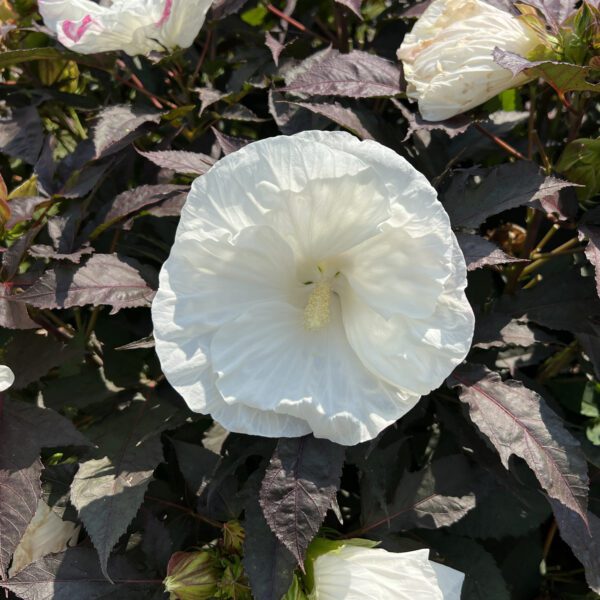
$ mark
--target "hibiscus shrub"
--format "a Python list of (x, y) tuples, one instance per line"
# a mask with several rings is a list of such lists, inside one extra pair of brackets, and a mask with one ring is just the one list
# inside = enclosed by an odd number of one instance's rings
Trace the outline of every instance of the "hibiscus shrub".
[(596, 1), (484, 0), (213, 0), (0, 0), (0, 277), (0, 595), (26, 600), (131, 599), (357, 599), (534, 600), (600, 598), (600, 225), (600, 13)]

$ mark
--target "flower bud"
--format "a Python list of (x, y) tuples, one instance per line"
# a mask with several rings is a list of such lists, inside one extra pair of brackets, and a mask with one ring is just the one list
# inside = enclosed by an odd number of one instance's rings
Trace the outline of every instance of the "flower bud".
[(600, 138), (595, 139), (581, 138), (572, 141), (566, 146), (555, 167), (556, 171), (567, 177), (570, 181), (580, 184), (585, 187), (577, 188), (576, 192), (580, 201), (585, 202), (600, 192)]
[(212, 555), (204, 550), (195, 552), (177, 552), (171, 556), (167, 569), (167, 576), (163, 582), (166, 590), (170, 595), (170, 600), (207, 600), (213, 597), (217, 590), (217, 583), (219, 579), (219, 574)]
[(540, 44), (540, 40), (534, 30), (521, 19), (480, 0), (433, 0), (410, 32), (405, 37), (397, 54), (403, 62), (408, 98), (418, 101), (422, 117), (429, 121), (445, 120), (480, 105), (505, 90), (520, 85), (529, 77), (524, 74), (515, 76), (494, 61), (493, 52), (496, 47), (529, 58)]

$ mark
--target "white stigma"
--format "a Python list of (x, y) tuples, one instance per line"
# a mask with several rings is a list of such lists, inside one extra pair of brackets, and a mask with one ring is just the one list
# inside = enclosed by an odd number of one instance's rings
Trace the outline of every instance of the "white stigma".
[(330, 320), (330, 309), (331, 287), (330, 283), (326, 281), (321, 281), (316, 283), (310, 295), (304, 311), (304, 326), (306, 330), (313, 331), (321, 329), (327, 325)]

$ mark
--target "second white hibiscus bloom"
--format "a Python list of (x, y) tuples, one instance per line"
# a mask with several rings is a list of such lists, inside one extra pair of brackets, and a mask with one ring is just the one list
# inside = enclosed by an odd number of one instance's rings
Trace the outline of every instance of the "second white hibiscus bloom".
[(348, 446), (370, 439), (411, 409), (422, 395), (438, 387), (469, 351), (473, 330), (473, 313), (465, 297), (466, 267), (447, 216), (428, 181), (396, 153), (371, 140), (362, 142), (342, 132), (305, 132), (294, 136), (273, 138), (254, 143), (225, 158), (195, 182), (183, 210), (174, 246), (161, 272), (159, 289), (152, 307), (157, 351), (166, 377), (194, 411), (209, 413), (228, 430), (272, 437), (292, 437), (311, 433)]
[(213, 0), (114, 0), (99, 4), (90, 0), (38, 0), (39, 10), (47, 27), (57, 34), (59, 41), (69, 49), (85, 54), (122, 50), (130, 55), (147, 54), (153, 51), (161, 52), (191, 46), (203, 24)]
[(493, 6), (482, 0), (435, 0), (427, 8), (414, 26), (411, 32), (406, 35), (398, 52), (398, 58), (403, 61), (405, 77), (408, 83), (406, 96), (418, 102), (420, 112), (424, 119), (431, 121), (444, 120), (478, 106), (505, 90), (520, 85), (528, 79), (526, 75), (513, 76), (511, 72), (494, 62), (493, 52), (496, 47), (527, 57), (538, 47), (541, 41), (533, 30), (520, 18)]

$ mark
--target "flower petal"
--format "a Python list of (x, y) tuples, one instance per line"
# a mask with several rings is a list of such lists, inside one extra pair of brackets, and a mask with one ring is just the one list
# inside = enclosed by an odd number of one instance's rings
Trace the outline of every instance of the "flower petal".
[(413, 319), (397, 315), (388, 320), (373, 310), (348, 288), (341, 293), (344, 325), (350, 344), (367, 368), (374, 374), (397, 388), (416, 394), (426, 394), (440, 386), (450, 372), (464, 359), (470, 348), (474, 327), (474, 315), (464, 293), (466, 285), (466, 271), (460, 250), (454, 238), (453, 260), (454, 271), (445, 284), (445, 291), (439, 298), (434, 313), (424, 319)]
[(167, 48), (187, 48), (191, 46), (205, 21), (206, 15), (214, 0), (163, 0), (164, 7), (161, 15), (161, 19), (157, 25), (161, 27), (161, 39)]
[(105, 15), (110, 11), (107, 8), (89, 0), (38, 0), (38, 8), (46, 26), (50, 29), (55, 32), (59, 30), (59, 22), (64, 21), (80, 21), (89, 16), (95, 17)]
[(254, 408), (292, 415), (308, 422), (316, 437), (325, 437), (340, 444), (352, 445), (372, 438), (412, 407), (418, 399), (410, 394), (398, 394), (367, 371), (350, 348), (344, 334), (338, 307), (332, 306), (332, 321), (320, 331), (305, 331), (303, 324), (303, 311), (288, 304), (274, 303), (254, 306), (234, 321), (222, 326), (213, 338), (210, 350), (213, 367), (218, 375), (216, 384), (227, 402), (233, 406), (240, 403)]
[[(445, 596), (444, 586), (448, 581), (440, 581), (433, 565), (428, 559), (428, 550), (420, 550), (412, 552), (396, 553), (376, 548), (364, 548), (348, 545), (338, 550), (321, 555), (314, 562), (314, 595), (316, 600), (381, 600), (385, 599), (404, 600), (450, 600), (453, 596)], [(454, 578), (450, 583), (454, 586)]]
[(434, 312), (438, 299), (451, 272), (450, 258), (452, 249), (451, 232), (447, 230), (445, 238), (433, 232), (414, 238), (403, 228), (388, 230), (351, 249), (340, 258), (342, 271), (353, 291), (367, 304), (386, 319), (398, 314), (414, 318), (425, 318)]
[(12, 370), (8, 366), (4, 365), (0, 365), (0, 392), (6, 391), (8, 389), (12, 386), (15, 380), (15, 376)]
[[(329, 238), (332, 243), (322, 250), (329, 254), (338, 247), (346, 248), (351, 235), (359, 232), (359, 241), (377, 233), (379, 224), (389, 216), (389, 201), (383, 196), (384, 188), (374, 173), (369, 173), (369, 164), (349, 153), (336, 152), (313, 131), (294, 136), (293, 142), (285, 135), (253, 143), (219, 161), (210, 171), (210, 177), (201, 177), (195, 181), (182, 214), (183, 231), (192, 230), (205, 237), (231, 237), (243, 228), (254, 225), (272, 225), (284, 236), (300, 234), (299, 246), (305, 248), (308, 240), (321, 244)], [(362, 144), (350, 135), (339, 132), (330, 132), (331, 140), (354, 140), (353, 146)], [(340, 187), (343, 194), (345, 210), (339, 211)], [(369, 203), (365, 203), (365, 193), (369, 199)], [(345, 241), (338, 241), (345, 236)]]
[(461, 572), (441, 564), (433, 562), (431, 564), (437, 578), (438, 585), (443, 593), (443, 600), (460, 600), (462, 587), (464, 581), (465, 575)]

